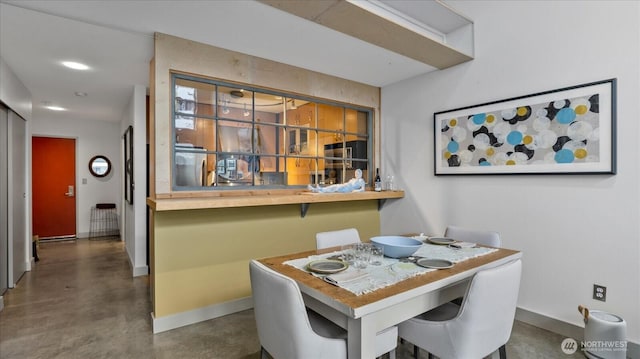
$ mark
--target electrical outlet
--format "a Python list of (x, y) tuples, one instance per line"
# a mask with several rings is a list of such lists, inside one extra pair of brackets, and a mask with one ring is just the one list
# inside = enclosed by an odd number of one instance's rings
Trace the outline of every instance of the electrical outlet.
[(606, 300), (606, 287), (601, 285), (595, 284), (593, 286), (593, 299), (605, 302)]

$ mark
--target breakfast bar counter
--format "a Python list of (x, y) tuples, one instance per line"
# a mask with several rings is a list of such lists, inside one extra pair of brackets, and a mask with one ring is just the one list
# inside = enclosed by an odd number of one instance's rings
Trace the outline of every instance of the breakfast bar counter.
[(369, 191), (350, 193), (313, 193), (309, 191), (296, 191), (286, 190), (276, 191), (260, 190), (258, 191), (218, 191), (210, 194), (201, 192), (193, 193), (174, 193), (170, 196), (147, 199), (147, 204), (155, 211), (168, 211), (194, 209), (206, 209), (263, 206), (295, 204), (305, 204), (352, 201), (373, 200), (383, 201), (387, 199), (404, 198), (404, 191), (385, 191), (379, 192)]

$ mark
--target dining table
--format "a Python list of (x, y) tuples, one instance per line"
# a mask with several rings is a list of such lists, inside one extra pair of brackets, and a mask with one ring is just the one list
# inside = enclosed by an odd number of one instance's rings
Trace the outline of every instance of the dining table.
[(296, 281), (299, 287), (307, 307), (330, 320), (347, 331), (348, 358), (375, 358), (375, 339), (377, 333), (456, 298), (463, 297), (470, 281), (474, 274), (482, 270), (502, 265), (523, 257), (520, 251), (503, 248), (495, 248), (489, 253), (459, 261), (449, 268), (433, 270), (409, 277), (392, 284), (363, 293), (357, 294), (342, 287), (329, 283), (320, 275), (315, 274), (290, 264), (296, 261), (300, 263), (309, 258), (320, 258), (340, 252), (340, 246), (318, 250), (313, 250), (259, 259), (261, 263), (275, 271)]

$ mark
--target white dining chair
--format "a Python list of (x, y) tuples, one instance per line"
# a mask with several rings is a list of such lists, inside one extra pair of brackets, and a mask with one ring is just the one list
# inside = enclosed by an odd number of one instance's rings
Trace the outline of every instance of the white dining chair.
[(338, 246), (361, 242), (357, 229), (352, 228), (333, 231), (322, 232), (316, 233), (316, 239), (317, 249), (322, 249), (330, 247)]
[[(502, 244), (500, 235), (497, 231), (472, 229), (453, 225), (450, 225), (446, 228), (444, 236), (450, 238), (460, 241), (474, 243), (487, 246), (499, 248)], [(462, 298), (457, 298), (451, 301), (459, 306), (462, 302)]]
[[(449, 302), (421, 315), (408, 320), (399, 325), (399, 337), (427, 351), (430, 359), (435, 355), (443, 359), (461, 359), (484, 358), (499, 349), (500, 359), (506, 359), (505, 346), (510, 336), (514, 321), (522, 267), (520, 259), (503, 265), (478, 272), (471, 281), (461, 306)], [(414, 355), (417, 359), (418, 349), (414, 347)]]
[[(267, 352), (272, 358), (283, 359), (312, 358), (325, 358), (334, 359), (347, 358), (347, 332), (322, 316), (306, 308), (298, 286), (295, 281), (272, 270), (255, 260), (250, 260), (250, 277), (254, 306), (254, 312), (261, 349), (261, 359), (268, 359)], [(391, 359), (395, 359), (395, 349), (397, 345), (398, 328), (394, 326), (386, 329), (377, 334), (375, 351), (377, 357), (389, 352)]]
[(459, 241), (470, 242), (493, 247), (501, 247), (502, 241), (499, 233), (494, 231), (471, 229), (453, 225), (449, 225), (446, 229), (444, 236)]

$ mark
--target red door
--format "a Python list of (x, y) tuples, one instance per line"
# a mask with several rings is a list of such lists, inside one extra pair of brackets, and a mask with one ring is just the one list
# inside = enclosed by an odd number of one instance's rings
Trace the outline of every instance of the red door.
[(76, 233), (75, 167), (75, 139), (39, 137), (32, 137), (32, 172), (33, 210), (33, 234), (38, 235), (41, 239), (75, 237)]

